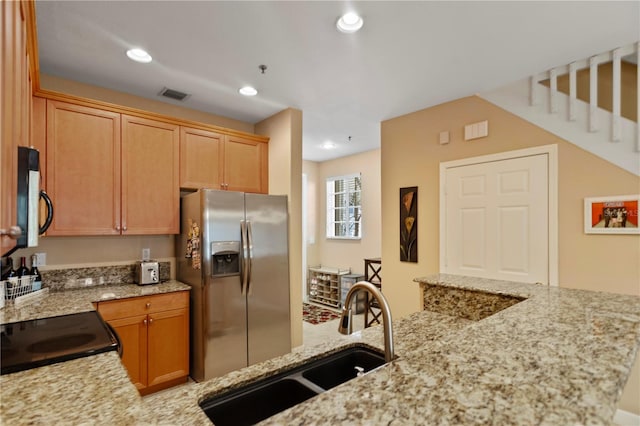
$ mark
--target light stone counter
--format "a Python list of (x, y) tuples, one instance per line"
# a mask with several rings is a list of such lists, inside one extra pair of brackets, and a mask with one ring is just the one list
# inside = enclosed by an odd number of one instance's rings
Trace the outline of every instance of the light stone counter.
[[(640, 298), (636, 297), (444, 275), (417, 279), (425, 289), (425, 298), (433, 297), (428, 286), (447, 287), (453, 291), (440, 293), (439, 312), (423, 311), (394, 322), (397, 359), (382, 368), (337, 387), (264, 421), (272, 425), (345, 424), (361, 425), (470, 424), (520, 425), (609, 424), (640, 344)], [(349, 336), (336, 335), (336, 339), (249, 367), (206, 382), (183, 385), (140, 400), (137, 395), (131, 395), (130, 408), (141, 417), (120, 418), (127, 405), (112, 406), (103, 401), (101, 414), (84, 423), (190, 425), (211, 424), (197, 404), (202, 399), (316, 358), (325, 352), (360, 343), (382, 349), (382, 327), (373, 327)], [(473, 310), (474, 300), (481, 300), (479, 310), (486, 311), (487, 293), (501, 295), (499, 303), (489, 303), (497, 313), (478, 320), (452, 316), (463, 310)], [(13, 375), (2, 377), (2, 401), (0, 405), (0, 418), (8, 424), (19, 418), (4, 416), (14, 412), (5, 399), (5, 388)], [(35, 385), (31, 393), (45, 411), (50, 388)], [(74, 419), (72, 411), (64, 415), (64, 402), (58, 400), (56, 423), (83, 423)], [(70, 379), (63, 374), (48, 377), (63, 390)], [(154, 416), (145, 418), (140, 403)], [(480, 292), (480, 298), (465, 297), (470, 292)], [(523, 301), (504, 303), (511, 295)], [(69, 403), (70, 411), (79, 405)]]
[(0, 324), (70, 314), (95, 310), (91, 302), (96, 302), (172, 292), (190, 290), (191, 287), (178, 281), (172, 280), (158, 284), (141, 286), (133, 284), (105, 285), (93, 286), (75, 290), (53, 291), (43, 298), (16, 309), (13, 304), (7, 303), (4, 308), (0, 309)]
[[(146, 407), (136, 388), (131, 382), (116, 352), (109, 352), (19, 372), (0, 376), (0, 424), (15, 425), (31, 424), (40, 425), (67, 424), (75, 425), (84, 424), (134, 425), (139, 424), (157, 424), (156, 418)], [(0, 312), (0, 324), (89, 311), (94, 310), (92, 302), (188, 290), (189, 286), (177, 281), (170, 281), (162, 284), (143, 286), (131, 284), (94, 286), (79, 290), (52, 292), (45, 298), (17, 309), (12, 305), (6, 305)]]
[[(497, 303), (498, 312), (478, 321), (454, 318), (443, 313), (420, 312), (394, 323), (397, 359), (382, 368), (328, 391), (262, 422), (266, 425), (350, 424), (355, 425), (458, 425), (462, 424), (533, 425), (606, 425), (610, 423), (640, 344), (640, 298), (636, 297), (445, 275), (416, 279), (424, 286), (435, 285), (460, 290), (515, 297), (523, 300), (506, 308), (502, 303)], [(229, 374), (221, 378), (169, 391), (145, 401), (163, 424), (210, 424), (196, 403), (206, 397), (312, 358), (319, 353), (359, 341), (382, 349), (382, 327), (374, 327), (352, 337), (338, 337), (333, 341)], [(460, 308), (459, 294), (452, 298), (441, 300), (441, 305)]]

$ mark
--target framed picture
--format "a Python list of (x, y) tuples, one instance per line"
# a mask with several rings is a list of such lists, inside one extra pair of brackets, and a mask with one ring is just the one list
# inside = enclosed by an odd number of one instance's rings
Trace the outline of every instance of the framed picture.
[(418, 201), (418, 187), (400, 188), (400, 260), (406, 262), (418, 262), (418, 243), (417, 239), (418, 233), (417, 209)]
[(584, 232), (588, 234), (640, 234), (640, 229), (638, 219), (638, 208), (640, 199), (640, 195), (635, 195), (600, 197), (592, 197), (584, 199)]

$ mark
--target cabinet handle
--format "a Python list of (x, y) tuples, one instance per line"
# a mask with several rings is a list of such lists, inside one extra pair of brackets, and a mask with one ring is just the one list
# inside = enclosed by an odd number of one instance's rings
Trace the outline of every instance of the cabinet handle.
[(115, 228), (118, 232), (119, 231), (121, 230), (119, 225), (116, 225)]
[(18, 226), (13, 225), (15, 226), (12, 226), (7, 229), (0, 229), (0, 236), (7, 236), (12, 239), (18, 239), (22, 234), (22, 229)]
[(128, 229), (126, 225), (125, 226), (124, 225), (122, 229), (124, 230), (122, 231), (127, 231), (127, 229)]
[(145, 306), (147, 307), (145, 308), (150, 308), (151, 304), (150, 302), (147, 302)]
[(147, 321), (146, 317), (143, 321), (143, 324), (146, 325), (147, 325)]
[(149, 324), (152, 324), (153, 322), (153, 318), (149, 318)]

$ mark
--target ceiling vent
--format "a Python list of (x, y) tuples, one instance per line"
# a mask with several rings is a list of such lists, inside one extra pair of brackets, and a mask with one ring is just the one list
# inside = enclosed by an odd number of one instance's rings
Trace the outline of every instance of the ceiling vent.
[(189, 97), (190, 97), (190, 95), (180, 91), (164, 87), (162, 90), (159, 94), (161, 96), (180, 101), (183, 101)]

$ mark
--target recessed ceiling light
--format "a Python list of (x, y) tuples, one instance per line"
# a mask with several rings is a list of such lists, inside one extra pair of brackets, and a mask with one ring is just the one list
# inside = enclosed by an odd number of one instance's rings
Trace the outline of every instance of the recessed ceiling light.
[(131, 48), (133, 49), (129, 49), (126, 53), (129, 58), (137, 62), (144, 63), (148, 63), (152, 61), (152, 57), (145, 50), (138, 48)]
[(336, 24), (338, 30), (344, 33), (353, 33), (361, 29), (363, 25), (363, 20), (360, 16), (353, 12), (348, 12), (339, 18)]
[(332, 149), (336, 148), (337, 145), (334, 143), (330, 141), (326, 141), (320, 146), (324, 149)]
[(239, 93), (245, 96), (253, 96), (257, 95), (258, 91), (254, 88), (250, 86), (245, 86), (239, 89)]

